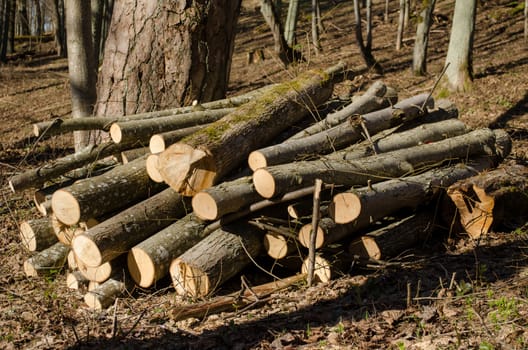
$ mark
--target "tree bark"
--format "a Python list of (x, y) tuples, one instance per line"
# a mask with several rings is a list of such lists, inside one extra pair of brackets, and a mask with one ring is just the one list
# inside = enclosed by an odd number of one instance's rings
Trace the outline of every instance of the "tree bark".
[(54, 34), (57, 53), (58, 57), (67, 57), (66, 29), (65, 31), (65, 17), (64, 0), (54, 0), (51, 2), (52, 6), (52, 14), (51, 14), (53, 25)]
[(361, 21), (361, 15), (359, 5), (359, 0), (354, 0), (355, 31), (356, 40), (362, 57), (365, 62), (368, 69), (373, 69), (377, 74), (382, 74), (382, 69), (381, 67), (372, 54), (371, 48), (365, 45), (363, 38)]
[[(150, 151), (148, 147), (142, 147), (140, 148), (135, 148), (123, 151), (120, 154), (121, 158), (121, 162), (122, 164), (126, 164), (134, 160), (149, 154), (151, 152)], [(148, 157), (147, 159), (147, 164), (148, 162)]]
[(161, 153), (171, 145), (179, 141), (184, 137), (210, 126), (210, 122), (209, 124), (199, 125), (172, 131), (152, 135), (149, 141), (149, 148), (151, 153), (154, 154)]
[(143, 157), (124, 165), (120, 165), (104, 174), (78, 182), (66, 188), (56, 191), (52, 197), (52, 210), (59, 220), (68, 225), (73, 225), (89, 218), (98, 217), (131, 205), (161, 190), (164, 186), (151, 181), (146, 171), (145, 158)]
[(407, 0), (400, 0), (399, 3), (400, 4), (399, 11), (398, 24), (397, 31), (396, 46), (396, 50), (399, 51), (400, 50), (402, 45), (404, 28), (405, 18), (405, 1)]
[[(93, 107), (97, 99), (96, 90), (96, 80), (97, 72), (95, 63), (93, 59), (93, 44), (91, 32), (91, 10), (89, 1), (81, 0), (67, 0), (65, 4), (66, 29), (67, 35), (68, 65), (72, 103), (72, 118), (79, 118), (92, 117)], [(74, 142), (75, 150), (79, 151), (94, 142), (90, 140), (90, 135), (86, 132), (74, 132)]]
[(104, 56), (98, 82), (98, 99), (95, 109), (95, 116), (120, 116), (164, 109), (191, 104), (195, 100), (203, 102), (224, 98), (226, 91), (231, 62), (237, 18), (240, 11), (240, 0), (231, 1), (227, 0), (214, 1), (208, 0), (197, 2), (167, 1), (127, 0), (115, 2), (112, 20), (105, 46)]
[(286, 42), (289, 47), (293, 47), (296, 43), (296, 37), (295, 33), (297, 25), (298, 16), (299, 10), (299, 0), (289, 0), (289, 5), (284, 31), (284, 35)]
[(196, 244), (201, 240), (206, 237), (208, 233), (204, 231), (206, 224), (198, 219), (195, 215), (191, 213), (136, 245), (128, 252), (128, 269), (134, 281), (141, 287), (148, 288), (154, 285), (156, 281), (164, 277), (168, 274), (170, 265), (172, 261)]
[(263, 16), (266, 22), (271, 30), (274, 41), (274, 51), (278, 56), (285, 66), (295, 61), (294, 55), (294, 51), (288, 44), (283, 34), (284, 32), (282, 26), (280, 17), (277, 12), (275, 6), (271, 0), (260, 0), (260, 9)]
[(24, 221), (19, 226), (21, 242), (24, 248), (31, 252), (43, 250), (58, 242), (55, 234), (48, 218), (37, 219)]
[(55, 274), (62, 269), (66, 261), (67, 255), (71, 247), (58, 242), (48, 248), (34, 255), (23, 263), (23, 268), (26, 276), (30, 277)]
[(498, 228), (501, 224), (508, 228), (523, 226), (528, 218), (528, 170), (521, 166), (507, 166), (463, 180), (451, 185), (446, 192), (457, 207), (462, 225), (471, 238), (476, 239), (488, 233), (494, 228)]
[(18, 34), (21, 35), (25, 36), (29, 36), (30, 34), (29, 17), (28, 18), (27, 4), (26, 0), (17, 0), (17, 18), (19, 23), (19, 27), (20, 29)]
[[(338, 65), (324, 72), (311, 72), (301, 76), (292, 82), (281, 84), (273, 88), (258, 98), (240, 107), (235, 111), (208, 127), (185, 138), (161, 153), (159, 158), (160, 172), (165, 182), (177, 191), (185, 195), (192, 195), (201, 190), (209, 187), (240, 165), (247, 157), (250, 152), (268, 143), (281, 132), (301, 119), (311, 110), (328, 99), (331, 93), (334, 79), (344, 71), (344, 65)], [(281, 118), (275, 117), (282, 114)]]
[(104, 13), (104, 0), (90, 0), (91, 10), (91, 32), (93, 51), (93, 60), (95, 67), (99, 67), (100, 55), (101, 41), (105, 39), (102, 36), (102, 25)]
[(149, 141), (152, 135), (159, 133), (180, 129), (181, 137), (187, 136), (195, 132), (195, 126), (214, 122), (219, 120), (235, 110), (228, 107), (228, 109), (222, 109), (196, 112), (187, 114), (155, 118), (151, 119), (122, 122), (113, 123), (110, 129), (110, 133), (112, 140), (116, 143), (130, 143), (134, 141), (145, 143)]
[(364, 133), (363, 126), (367, 129), (370, 135), (377, 133), (389, 127), (392, 127), (406, 121), (411, 120), (423, 114), (423, 110), (421, 106), (425, 104), (432, 107), (434, 101), (425, 94), (424, 94), (402, 101), (393, 107), (354, 118), (352, 118), (332, 128), (320, 132), (316, 134), (270, 146), (251, 152), (248, 158), (248, 162), (251, 169), (254, 170), (268, 166), (287, 163), (296, 160), (330, 153), (355, 143), (362, 138)]
[(262, 242), (261, 231), (252, 226), (243, 224), (234, 224), (215, 231), (181, 255), (171, 263), (170, 274), (177, 293), (181, 295), (190, 295), (194, 297), (201, 297), (211, 294), (226, 281), (235, 275), (251, 262), (251, 258), (258, 256), (262, 248)]
[(451, 33), (446, 60), (445, 80), (448, 89), (452, 91), (466, 91), (470, 89), (473, 78), (472, 60), (473, 40), (475, 24), (477, 0), (457, 0), (455, 3), (455, 8)]
[(420, 212), (388, 225), (370, 232), (351, 242), (349, 246), (349, 253), (363, 258), (379, 260), (387, 260), (395, 257), (415, 245), (426, 240), (431, 233), (434, 227), (434, 217), (431, 211), (420, 211)]
[(425, 75), (427, 71), (426, 67), (427, 59), (427, 52), (429, 35), (429, 31), (433, 20), (432, 16), (435, 6), (436, 0), (427, 0), (422, 2), (421, 9), (418, 16), (418, 23), (416, 33), (416, 37), (414, 45), (413, 54), (412, 70), (414, 75), (419, 76)]
[[(472, 156), (487, 155), (493, 158), (498, 157), (504, 147), (507, 153), (511, 140), (501, 138), (502, 133), (497, 134), (489, 129), (480, 129), (469, 133), (430, 144), (426, 144), (351, 161), (337, 160), (322, 160), (297, 162), (258, 169), (253, 173), (253, 182), (257, 192), (266, 198), (271, 198), (285, 192), (301, 188), (313, 182), (316, 178), (320, 178), (326, 183), (333, 183), (347, 186), (360, 185), (365, 185), (369, 182), (379, 182), (388, 178), (393, 178), (411, 174), (417, 169), (422, 169), (427, 166), (438, 165), (444, 161), (456, 159), (465, 159)], [(496, 140), (501, 142), (496, 145)]]
[(311, 28), (312, 36), (312, 44), (314, 47), (316, 55), (317, 54), (321, 53), (322, 48), (320, 42), (319, 36), (320, 36), (319, 30), (320, 26), (319, 25), (321, 20), (320, 17), (320, 7), (319, 0), (312, 0), (312, 24)]
[(126, 252), (135, 245), (171, 224), (176, 220), (184, 216), (190, 207), (189, 203), (171, 189), (167, 189), (117, 214), (75, 238), (71, 243), (76, 255), (86, 266), (98, 266)]
[(90, 309), (99, 310), (106, 309), (114, 303), (116, 299), (128, 291), (132, 290), (134, 286), (130, 278), (125, 274), (119, 274), (114, 276), (98, 286), (84, 295), (84, 301)]

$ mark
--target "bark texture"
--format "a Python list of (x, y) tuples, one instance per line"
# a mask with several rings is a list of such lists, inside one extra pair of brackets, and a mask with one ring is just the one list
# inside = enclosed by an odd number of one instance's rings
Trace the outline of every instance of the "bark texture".
[(436, 0), (425, 0), (427, 1), (422, 1), (420, 10), (417, 18), (418, 22), (416, 33), (416, 37), (414, 45), (413, 54), (412, 70), (415, 75), (423, 75), (426, 73), (427, 53), (429, 34), (430, 27), (433, 21), (432, 14), (435, 6)]
[(58, 242), (55, 234), (48, 218), (40, 218), (42, 219), (29, 220), (25, 221), (20, 224), (20, 236), (22, 244), (28, 251), (40, 251), (45, 249)]

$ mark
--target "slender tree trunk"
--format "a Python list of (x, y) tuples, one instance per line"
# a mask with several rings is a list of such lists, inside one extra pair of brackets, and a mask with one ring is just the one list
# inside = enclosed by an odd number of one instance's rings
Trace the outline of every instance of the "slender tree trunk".
[(44, 33), (43, 27), (43, 17), (42, 10), (40, 2), (40, 0), (33, 0), (33, 6), (35, 10), (35, 35), (40, 36)]
[(473, 42), (474, 30), (475, 26), (476, 10), (477, 0), (456, 0), (452, 28), (446, 60), (447, 69), (445, 73), (446, 83), (447, 87), (452, 91), (466, 91), (470, 89), (473, 78), (472, 60)]
[(103, 0), (104, 8), (102, 21), (101, 26), (101, 39), (99, 42), (99, 61), (102, 61), (105, 47), (105, 43), (107, 38), (112, 17), (114, 4), (114, 0)]
[(285, 24), (284, 32), (284, 36), (289, 47), (293, 47), (296, 42), (295, 30), (296, 30), (299, 8), (299, 0), (290, 0), (289, 5), (288, 12)]
[(104, 0), (91, 0), (91, 27), (93, 43), (93, 58), (95, 66), (96, 67), (100, 66), (99, 65), (100, 52), (99, 51), (101, 46), (100, 42), (102, 39), (101, 31), (104, 12)]
[(18, 0), (17, 9), (17, 15), (20, 29), (19, 34), (22, 35), (26, 36), (30, 34), (29, 18), (27, 8), (27, 4), (26, 0)]
[(6, 62), (7, 57), (6, 56), (7, 52), (8, 36), (9, 14), (9, 6), (10, 0), (3, 0), (0, 4), (0, 58), (0, 62)]
[(321, 45), (320, 44), (319, 34), (320, 12), (320, 7), (319, 0), (312, 0), (312, 43), (314, 47), (316, 54), (318, 54), (322, 49)]
[(416, 38), (414, 46), (412, 70), (414, 75), (425, 75), (426, 71), (427, 48), (428, 46), (429, 32), (432, 22), (432, 14), (435, 6), (436, 0), (427, 0), (422, 2), (422, 5), (418, 19)]
[(373, 56), (371, 50), (363, 41), (361, 21), (361, 17), (359, 5), (359, 0), (354, 0), (354, 4), (355, 26), (355, 30), (356, 40), (360, 50), (360, 52), (366, 64), (369, 69), (374, 69), (377, 73), (381, 74), (382, 72), (381, 66), (378, 63)]
[(398, 23), (397, 35), (396, 44), (396, 50), (400, 50), (402, 45), (404, 27), (405, 17), (405, 0), (400, 0), (399, 18)]
[(7, 42), (7, 53), (11, 54), (15, 52), (15, 43), (14, 39), (15, 35), (15, 26), (16, 4), (16, 0), (11, 0), (7, 3), (9, 3), (8, 12), (8, 24), (7, 37), (8, 35)]
[[(96, 71), (93, 52), (93, 44), (91, 32), (91, 10), (89, 2), (81, 0), (68, 0), (65, 7), (66, 13), (67, 46), (68, 54), (68, 62), (70, 83), (72, 99), (72, 118), (78, 118), (91, 117), (96, 99)], [(75, 150), (78, 151), (90, 144), (90, 133), (83, 131), (74, 132), (74, 142)]]
[(52, 9), (52, 20), (54, 29), (55, 43), (56, 43), (57, 55), (60, 57), (67, 57), (66, 40), (65, 28), (64, 17), (64, 0), (53, 0), (51, 3), (53, 8)]
[(384, 15), (384, 22), (388, 22), (389, 20), (389, 0), (385, 0)]
[(271, 0), (260, 0), (261, 8), (261, 12), (266, 22), (271, 29), (274, 40), (274, 50), (284, 65), (288, 65), (290, 63), (294, 60), (293, 51), (287, 42), (283, 34), (283, 30), (280, 18), (277, 13), (274, 5)]

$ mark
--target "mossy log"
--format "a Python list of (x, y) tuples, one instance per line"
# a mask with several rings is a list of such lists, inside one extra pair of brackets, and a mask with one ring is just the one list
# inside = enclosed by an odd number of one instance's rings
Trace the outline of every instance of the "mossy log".
[(390, 103), (389, 99), (384, 97), (387, 91), (387, 87), (382, 81), (378, 80), (371, 85), (362, 95), (355, 99), (349, 104), (340, 110), (328, 115), (322, 120), (308, 127), (289, 138), (288, 140), (293, 140), (313, 135), (342, 123), (352, 116), (364, 114), (383, 108), (388, 107)]
[(132, 290), (134, 286), (133, 282), (127, 274), (118, 274), (106, 280), (104, 283), (99, 284), (94, 288), (85, 294), (84, 301), (90, 309), (99, 310), (105, 309), (112, 305), (118, 297), (124, 295)]
[(190, 208), (190, 203), (172, 189), (169, 188), (120, 212), (80, 235), (73, 237), (72, 246), (78, 259), (82, 261), (85, 265), (95, 267), (109, 261), (126, 252), (135, 245), (171, 224), (178, 219), (186, 215), (186, 211)]
[(421, 211), (413, 215), (389, 224), (378, 229), (371, 231), (364, 235), (352, 241), (349, 246), (349, 253), (366, 259), (387, 260), (397, 256), (413, 246), (425, 241), (432, 232), (434, 225), (434, 216), (432, 211)]
[(23, 267), (25, 273), (27, 277), (33, 276), (50, 275), (56, 273), (64, 267), (70, 247), (59, 242), (58, 242), (44, 250), (39, 252), (28, 259), (24, 262)]
[(179, 129), (180, 133), (183, 137), (191, 134), (196, 131), (196, 126), (207, 124), (217, 121), (234, 110), (232, 107), (227, 109), (207, 110), (194, 112), (187, 114), (172, 116), (162, 117), (151, 119), (120, 122), (113, 123), (110, 129), (110, 136), (115, 143), (130, 143), (134, 141), (144, 143), (149, 141), (152, 135), (165, 132)]
[(181, 295), (190, 295), (196, 297), (201, 297), (211, 294), (226, 281), (242, 270), (255, 257), (260, 254), (262, 247), (262, 231), (251, 225), (236, 223), (219, 229), (213, 232), (173, 261), (170, 266), (170, 274), (177, 293)]
[(474, 176), (479, 172), (496, 166), (489, 158), (481, 158), (474, 161), (470, 161), (466, 164), (460, 164), (443, 168), (433, 169), (418, 175), (384, 181), (373, 185), (349, 190), (335, 195), (330, 206), (329, 215), (337, 224), (346, 224), (354, 221), (357, 226), (364, 227), (370, 223), (402, 209), (414, 209), (429, 202), (442, 191), (459, 180)]
[(412, 175), (415, 171), (439, 165), (445, 161), (483, 155), (487, 155), (493, 158), (502, 158), (503, 153), (507, 154), (511, 148), (511, 141), (502, 130), (479, 129), (465, 134), (433, 143), (421, 145), (372, 156), (355, 160), (325, 160), (305, 161), (273, 166), (256, 170), (253, 175), (253, 182), (257, 192), (266, 198), (271, 198), (286, 192), (304, 187), (314, 182), (316, 178), (322, 179), (324, 183), (348, 186), (365, 185), (369, 182), (374, 183), (390, 178)]
[(505, 166), (491, 171), (482, 173), (473, 177), (458, 181), (450, 186), (446, 192), (457, 207), (461, 223), (465, 230), (473, 239), (477, 239), (495, 227), (502, 225), (509, 229), (524, 225), (528, 217), (528, 168), (521, 166)]
[[(12, 191), (16, 192), (31, 188), (40, 188), (47, 182), (78, 168), (82, 167), (88, 164), (112, 155), (119, 154), (121, 151), (132, 148), (134, 146), (123, 144), (118, 145), (110, 142), (93, 146), (89, 146), (76, 153), (58, 159), (39, 167), (14, 176), (9, 181), (9, 185)], [(92, 119), (90, 118), (77, 118), (80, 119)]]
[(58, 240), (48, 218), (41, 218), (39, 219), (29, 220), (21, 222), (19, 226), (20, 235), (22, 246), (29, 251), (41, 251), (49, 247), (58, 242)]
[(193, 126), (177, 130), (170, 131), (152, 135), (149, 140), (149, 148), (151, 153), (154, 154), (160, 153), (174, 143), (181, 140), (182, 138), (209, 126), (210, 124), (201, 125)]
[(155, 284), (155, 282), (164, 277), (168, 274), (170, 265), (172, 261), (203, 239), (208, 233), (204, 231), (206, 224), (197, 218), (191, 213), (131, 248), (127, 257), (129, 273), (133, 279), (140, 287), (147, 288)]
[(426, 94), (421, 94), (400, 102), (393, 107), (370, 113), (349, 118), (339, 125), (312, 135), (270, 146), (249, 153), (248, 162), (249, 166), (253, 170), (272, 165), (282, 164), (312, 156), (330, 153), (355, 143), (363, 138), (364, 128), (368, 130), (369, 135), (373, 135), (388, 128), (392, 127), (413, 119), (426, 113), (426, 107), (433, 107), (435, 101)]
[(99, 217), (129, 206), (162, 190), (166, 186), (151, 181), (146, 171), (145, 156), (126, 164), (120, 165), (101, 175), (77, 182), (69, 187), (58, 190), (52, 195), (52, 210), (59, 220), (68, 225), (74, 225), (89, 218)]
[(217, 122), (208, 127), (189, 136), (174, 144), (161, 153), (159, 158), (160, 172), (165, 182), (177, 191), (185, 195), (193, 195), (203, 189), (210, 187), (245, 161), (250, 152), (271, 142), (278, 134), (297, 122), (328, 99), (332, 93), (333, 81), (337, 75), (339, 78), (345, 69), (344, 65), (340, 64), (324, 72), (308, 72), (294, 80), (272, 88), (258, 98), (242, 106)]

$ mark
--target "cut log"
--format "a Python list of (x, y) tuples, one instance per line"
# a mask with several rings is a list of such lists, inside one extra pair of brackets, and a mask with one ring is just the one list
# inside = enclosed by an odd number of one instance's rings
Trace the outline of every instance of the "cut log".
[(157, 154), (149, 154), (146, 160), (146, 167), (147, 173), (150, 179), (155, 182), (158, 183), (162, 183), (163, 179), (160, 174), (158, 168), (158, 161), (159, 155)]
[(66, 276), (66, 284), (67, 288), (75, 290), (78, 290), (84, 287), (88, 287), (89, 280), (79, 271), (72, 271), (74, 272), (69, 272)]
[(110, 135), (112, 139), (116, 144), (123, 143), (130, 143), (133, 141), (144, 143), (149, 141), (152, 135), (169, 131), (180, 129), (181, 137), (189, 135), (196, 131), (196, 126), (211, 123), (217, 121), (235, 109), (228, 108), (226, 109), (208, 110), (173, 116), (162, 117), (151, 119), (120, 122), (113, 123), (110, 129)]
[(272, 294), (297, 284), (301, 284), (306, 278), (306, 274), (299, 274), (294, 276), (257, 286), (253, 286), (250, 290), (245, 290), (242, 292), (237, 292), (224, 296), (220, 296), (216, 297), (211, 300), (196, 304), (183, 306), (179, 306), (173, 309), (170, 316), (173, 321), (178, 321), (193, 317), (202, 319), (209, 315), (216, 314), (222, 312), (237, 311), (249, 305), (257, 305), (261, 302), (266, 300)]
[(208, 235), (204, 230), (206, 225), (191, 213), (138, 244), (129, 250), (127, 259), (129, 272), (134, 281), (141, 287), (146, 288), (150, 287), (168, 274), (170, 265), (172, 261), (196, 244)]
[(238, 223), (217, 230), (212, 233), (172, 262), (170, 266), (170, 274), (177, 293), (181, 295), (190, 295), (194, 297), (201, 297), (211, 294), (227, 280), (239, 272), (259, 254), (262, 248), (262, 231), (253, 226)]
[(73, 250), (70, 250), (68, 254), (67, 259), (68, 268), (72, 271), (78, 270), (77, 259)]
[(315, 154), (320, 155), (330, 153), (350, 145), (363, 138), (364, 128), (368, 129), (369, 135), (373, 135), (383, 130), (413, 119), (426, 113), (425, 107), (433, 107), (435, 101), (426, 94), (422, 94), (400, 102), (393, 107), (349, 119), (338, 125), (313, 135), (294, 140), (288, 141), (251, 152), (248, 158), (248, 164), (252, 170), (274, 165), (286, 163), (311, 156)]
[[(314, 282), (328, 283), (332, 277), (332, 266), (330, 262), (319, 255), (316, 255), (314, 259)], [(308, 273), (310, 263), (308, 258), (303, 261), (301, 272), (303, 275)]]
[(411, 216), (370, 232), (351, 242), (349, 246), (349, 253), (363, 258), (379, 260), (386, 260), (396, 257), (406, 250), (417, 244), (426, 240), (433, 230), (434, 222), (434, 214), (430, 211), (422, 211)]
[(93, 281), (89, 281), (87, 289), (89, 293), (90, 292), (94, 290), (100, 286), (101, 284), (101, 283)]
[(76, 236), (71, 243), (76, 255), (85, 265), (95, 267), (111, 260), (124, 253), (137, 244), (186, 215), (186, 210), (190, 207), (190, 203), (181, 196), (169, 188), (117, 214), (82, 234)]
[(173, 144), (182, 139), (182, 138), (209, 126), (211, 124), (205, 124), (203, 125), (193, 126), (186, 128), (161, 133), (152, 135), (149, 141), (149, 149), (152, 154), (160, 153)]
[(63, 223), (52, 213), (49, 218), (51, 226), (55, 235), (59, 242), (71, 246), (71, 244), (73, 237), (84, 232), (89, 228), (94, 226), (99, 222), (95, 219), (90, 219), (84, 222), (80, 222), (74, 225), (67, 225)]
[(47, 182), (67, 173), (72, 170), (82, 167), (88, 164), (112, 155), (118, 154), (122, 151), (134, 147), (126, 144), (121, 145), (117, 145), (113, 143), (104, 143), (94, 146), (88, 146), (79, 152), (57, 159), (52, 162), (39, 167), (14, 176), (9, 181), (9, 185), (12, 191), (16, 192), (31, 188), (40, 188)]
[(194, 213), (200, 218), (204, 220), (216, 220), (229, 213), (233, 213), (258, 201), (262, 198), (256, 191), (252, 183), (252, 179), (249, 175), (232, 181), (223, 182), (215, 186), (203, 190), (195, 195), (192, 200), (192, 205)]
[(60, 221), (68, 225), (74, 225), (89, 218), (98, 217), (131, 205), (163, 189), (163, 185), (151, 181), (146, 171), (145, 156), (126, 164), (117, 166), (110, 171), (101, 175), (78, 182), (66, 188), (56, 191), (52, 197), (52, 208), (54, 213)]
[(126, 164), (149, 153), (149, 148), (147, 147), (140, 147), (142, 148), (137, 148), (126, 150), (121, 152), (121, 163)]
[(283, 235), (272, 232), (268, 232), (264, 235), (263, 242), (264, 249), (270, 257), (277, 260), (282, 259), (289, 255), (293, 254), (297, 249), (295, 242)]
[(209, 187), (233, 170), (246, 160), (249, 153), (254, 150), (267, 144), (281, 132), (303, 118), (309, 112), (328, 99), (332, 92), (333, 80), (341, 76), (345, 69), (344, 65), (340, 64), (324, 72), (312, 72), (305, 74), (290, 82), (281, 84), (272, 88), (258, 98), (240, 107), (235, 111), (208, 127), (185, 138), (170, 147), (160, 154), (159, 162), (161, 174), (165, 182), (177, 191), (185, 195), (193, 195), (201, 190)]
[(487, 234), (493, 227), (497, 227), (501, 224), (509, 228), (523, 226), (528, 218), (528, 168), (521, 166), (505, 166), (455, 183), (448, 188), (447, 193), (458, 209), (461, 223), (465, 230), (473, 239), (477, 239), (483, 235)]
[(108, 262), (104, 263), (99, 266), (95, 267), (86, 266), (83, 262), (77, 259), (77, 265), (79, 270), (84, 277), (90, 281), (101, 283), (107, 280), (114, 274), (117, 272), (122, 271), (125, 266), (125, 256), (123, 255)]
[(479, 172), (496, 166), (488, 157), (474, 161), (470, 161), (467, 165), (462, 164), (441, 168), (434, 169), (418, 175), (385, 181), (369, 186), (343, 192), (334, 196), (329, 212), (331, 218), (338, 224), (345, 224), (355, 221), (355, 226), (366, 227), (371, 221), (375, 221), (404, 208), (414, 209), (429, 202), (441, 191), (458, 181), (475, 175)]
[(292, 140), (301, 138), (315, 134), (335, 126), (344, 122), (349, 118), (355, 115), (365, 114), (389, 106), (390, 100), (384, 97), (387, 91), (386, 85), (381, 81), (376, 81), (365, 91), (366, 92), (351, 103), (339, 111), (329, 114), (326, 118), (312, 125), (289, 138), (288, 140)]
[(32, 252), (37, 251), (41, 251), (58, 242), (48, 217), (39, 219), (23, 221), (20, 225), (20, 236), (23, 247)]
[(99, 310), (105, 309), (112, 305), (117, 298), (132, 290), (134, 286), (128, 275), (120, 274), (109, 279), (95, 287), (94, 289), (85, 294), (84, 301), (90, 309)]
[(285, 192), (301, 188), (320, 178), (326, 183), (332, 183), (348, 186), (365, 185), (369, 182), (375, 183), (390, 178), (395, 178), (411, 174), (417, 169), (424, 169), (429, 166), (438, 166), (444, 161), (482, 155), (486, 155), (503, 159), (503, 148), (511, 147), (511, 140), (500, 136), (504, 134), (499, 131), (495, 132), (489, 129), (479, 129), (466, 134), (429, 144), (426, 144), (350, 161), (340, 160), (322, 160), (297, 162), (258, 169), (253, 173), (253, 182), (257, 192), (266, 198), (271, 198)]
[(55, 274), (64, 267), (70, 247), (59, 242), (58, 242), (50, 247), (34, 255), (25, 261), (23, 265), (24, 271), (27, 277)]
[[(336, 242), (347, 236), (354, 230), (350, 225), (339, 225), (335, 223), (333, 219), (326, 217), (320, 220), (316, 231), (315, 248), (318, 249), (333, 242)], [(302, 226), (298, 234), (298, 239), (301, 245), (308, 248), (310, 244), (310, 237), (312, 230), (312, 223), (309, 223)]]

